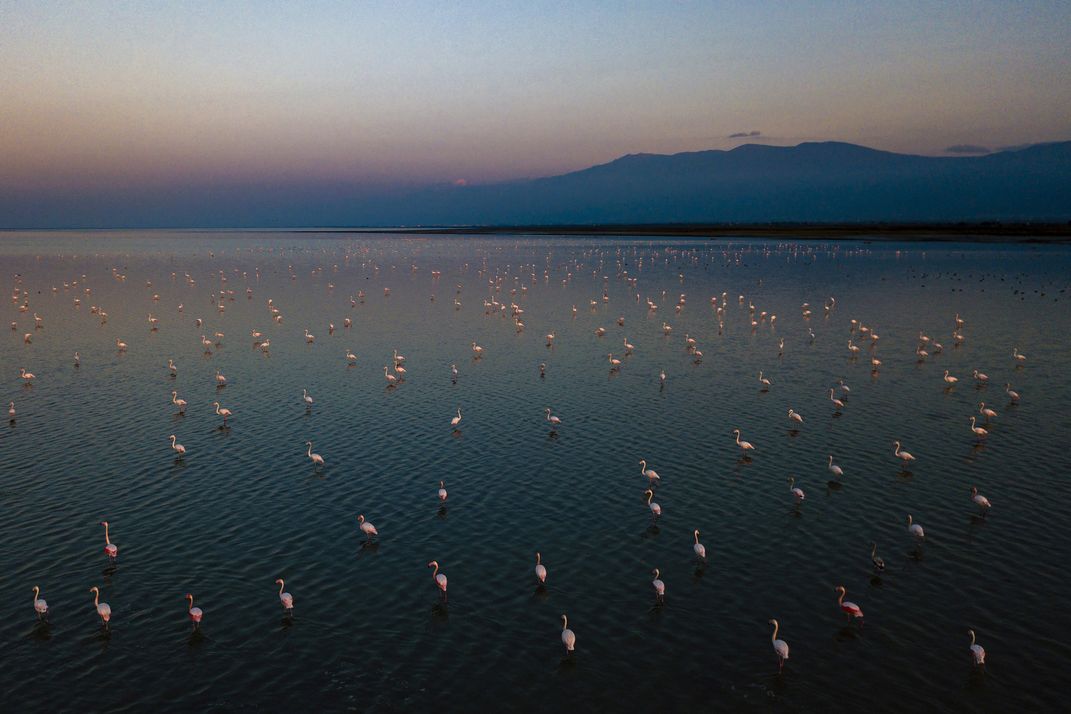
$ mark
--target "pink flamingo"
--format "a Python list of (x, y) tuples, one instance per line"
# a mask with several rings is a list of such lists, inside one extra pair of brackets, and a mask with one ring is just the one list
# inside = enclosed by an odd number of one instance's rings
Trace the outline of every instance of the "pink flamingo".
[(279, 591), (279, 597), (281, 605), (288, 614), (292, 614), (293, 608), (293, 596), (288, 592), (284, 592), (284, 588), (285, 584), (283, 579), (280, 578), (275, 581), (280, 586)]
[(378, 532), (375, 526), (370, 522), (366, 522), (363, 514), (358, 516), (358, 523), (362, 532), (369, 540), (373, 537), (378, 537)]
[(194, 598), (192, 594), (187, 593), (185, 597), (189, 602), (188, 614), (196, 629), (198, 627), (203, 617), (203, 612), (201, 608), (195, 607), (193, 606)]
[(98, 615), (101, 619), (103, 625), (108, 629), (111, 616), (111, 609), (108, 603), (99, 602), (99, 588), (95, 586), (89, 589), (95, 594), (94, 603), (95, 608)]
[(111, 543), (109, 535), (109, 523), (106, 521), (99, 523), (105, 527), (105, 535), (106, 543), (104, 551), (109, 558), (114, 561), (117, 557), (117, 545)]
[(976, 666), (983, 666), (985, 663), (985, 658), (986, 654), (984, 648), (976, 643), (976, 638), (973, 630), (968, 630), (971, 639), (970, 652), (971, 659)]
[(789, 658), (789, 647), (785, 641), (777, 638), (779, 628), (779, 624), (776, 619), (772, 619), (767, 622), (774, 627), (771, 637), (772, 644), (779, 661), (779, 673), (782, 671), (784, 662)]
[(567, 615), (563, 614), (561, 617), (562, 621), (562, 626), (561, 639), (566, 649), (567, 653), (571, 653), (574, 651), (576, 638), (574, 632), (568, 628), (568, 620)]
[(541, 564), (541, 554), (536, 551), (536, 556), (537, 562), (534, 569), (537, 578), (541, 584), (545, 583), (547, 575), (547, 570), (545, 566)]
[(845, 601), (846, 590), (844, 586), (836, 586), (835, 591), (839, 593), (838, 601), (838, 605), (843, 612), (851, 618), (863, 619), (864, 615), (860, 607), (856, 604), (850, 601)]
[(43, 599), (39, 598), (40, 588), (35, 585), (33, 589), (34, 593), (34, 608), (36, 613), (39, 618), (45, 618), (47, 614), (48, 608), (47, 602)]
[(433, 580), (437, 588), (441, 591), (441, 595), (445, 602), (447, 598), (447, 586), (448, 582), (445, 574), (439, 572), (439, 565), (437, 561), (432, 561), (428, 563), (428, 567), (434, 567)]

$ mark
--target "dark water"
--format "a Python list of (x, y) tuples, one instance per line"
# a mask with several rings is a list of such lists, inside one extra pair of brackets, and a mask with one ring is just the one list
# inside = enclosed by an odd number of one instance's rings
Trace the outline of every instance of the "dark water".
[[(2, 402), (16, 401), (17, 421), (0, 427), (1, 690), (9, 710), (287, 710), (548, 709), (561, 706), (648, 711), (742, 708), (991, 709), (1062, 707), (1068, 646), (1066, 521), (1071, 460), (1067, 453), (1071, 251), (1063, 248), (903, 244), (370, 237), (224, 234), (14, 234), (0, 236)], [(846, 346), (853, 317), (877, 331), (881, 370), (871, 375), (868, 350), (852, 362)], [(644, 503), (640, 457), (661, 474), (657, 526)], [(848, 625), (835, 604), (838, 583), (866, 613), (864, 628)], [(778, 618), (792, 655), (779, 676), (767, 623)], [(980, 400), (1000, 412), (983, 443), (969, 429)], [(388, 390), (382, 371), (395, 349), (407, 357), (405, 383)], [(97, 584), (114, 612), (109, 633), (102, 631), (88, 590)], [(914, 353), (920, 330), (944, 344), (944, 352), (919, 365)], [(441, 604), (426, 563), (436, 558), (449, 578), (449, 603)], [(852, 387), (846, 407), (836, 415), (827, 394), (841, 377)], [(507, 313), (485, 314), (484, 301), (522, 306), (523, 334)], [(103, 552), (102, 519), (110, 521), (120, 560), (111, 568)], [(295, 599), (295, 617), (285, 618), (273, 582), (281, 576)], [(984, 671), (970, 664), (968, 627), (989, 653)], [(559, 638), (562, 612), (577, 636), (577, 651), (567, 659)], [(362, 512), (380, 530), (379, 542), (365, 546), (355, 517)], [(51, 606), (49, 625), (37, 623), (32, 606), (34, 584)], [(891, 451), (897, 438), (919, 459), (905, 473)], [(206, 614), (198, 634), (186, 619), (186, 592)], [(995, 504), (983, 520), (969, 497), (973, 484)], [(537, 589), (532, 567), (537, 549), (549, 571), (546, 590)], [(656, 605), (650, 570), (658, 567), (667, 586), (664, 605)], [(905, 531), (909, 512), (928, 534), (919, 548)], [(778, 317), (751, 330), (748, 302)], [(691, 547), (698, 527), (710, 562), (698, 568)], [(709, 299), (728, 293), (722, 334)], [(217, 400), (236, 414), (224, 431), (210, 404)], [(869, 563), (872, 540), (888, 565), (879, 578)], [(685, 349), (685, 333), (695, 337), (705, 359), (697, 365)], [(742, 462), (731, 429), (758, 447)], [(837, 488), (825, 466), (829, 453), (846, 472)], [(270, 357), (251, 344), (254, 327), (271, 339)], [(327, 461), (319, 470), (304, 455), (308, 438)], [(166, 439), (173, 432), (189, 453), (177, 463)], [(951, 337), (956, 312), (966, 320), (961, 347)], [(172, 388), (190, 404), (183, 418), (169, 402)], [(788, 491), (789, 474), (807, 494), (797, 507)], [(976, 367), (990, 376), (990, 386), (977, 389), (969, 375)], [(555, 435), (543, 417), (547, 406), (564, 421)], [(226, 333), (208, 357), (199, 337)], [(785, 414), (790, 406), (806, 418), (795, 434)], [(451, 496), (441, 511), (435, 494), (442, 478)], [(19, 367), (37, 374), (34, 387), (22, 386)], [(1003, 392), (1007, 381), (1023, 395), (1017, 406)], [(458, 433), (448, 425), (458, 405), (464, 414)], [(1029, 359), (1020, 369), (1011, 355), (1016, 345)], [(219, 313), (212, 296), (233, 289)], [(607, 352), (625, 363), (612, 375)], [(272, 323), (269, 297), (285, 318)], [(961, 379), (946, 390), (944, 369)], [(760, 368), (773, 386), (760, 392)], [(302, 387), (316, 399), (306, 412)], [(216, 368), (229, 379), (217, 392)], [(621, 357), (626, 336), (636, 352)]]

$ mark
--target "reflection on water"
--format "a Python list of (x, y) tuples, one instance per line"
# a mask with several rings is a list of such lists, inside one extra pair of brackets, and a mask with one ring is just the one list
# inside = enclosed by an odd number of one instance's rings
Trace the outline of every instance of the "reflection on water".
[[(11, 707), (141, 709), (151, 706), (290, 709), (465, 710), (484, 700), (511, 709), (562, 707), (701, 710), (782, 702), (796, 710), (816, 710), (864, 700), (871, 709), (1054, 707), (1067, 649), (1054, 635), (1071, 625), (1050, 597), (1063, 588), (1067, 550), (1052, 538), (1070, 491), (1066, 450), (1070, 313), (1064, 301), (1071, 254), (1066, 248), (902, 244), (487, 238), (130, 232), (0, 234), (5, 334), (0, 336), (0, 385), (18, 412), (0, 432), (1, 569), (6, 587), (0, 638), (5, 654), (0, 684)], [(867, 612), (865, 628), (846, 626), (832, 589), (843, 583)], [(775, 616), (792, 653), (779, 677), (766, 621)], [(661, 474), (653, 489), (663, 513), (652, 519), (639, 459)], [(968, 627), (990, 653), (984, 674), (968, 664)], [(114, 566), (104, 557), (99, 522), (107, 519), (122, 555)], [(998, 412), (981, 439), (968, 430), (982, 400)], [(102, 628), (92, 606), (92, 584), (114, 608), (110, 631)], [(396, 351), (406, 356), (404, 379), (391, 388), (383, 376)], [(281, 618), (275, 578), (284, 576), (297, 614)], [(442, 601), (426, 563), (435, 559), (449, 578), (449, 602)], [(560, 614), (578, 635), (575, 655), (562, 657)], [(538, 549), (549, 570), (545, 589), (533, 586), (531, 557)], [(193, 591), (205, 615), (192, 632), (182, 594)], [(916, 350), (920, 330), (945, 346), (920, 362)], [(50, 602), (49, 623), (34, 621), (32, 586)], [(969, 496), (973, 485), (995, 504), (983, 519)], [(698, 564), (692, 549), (694, 528), (702, 530), (708, 562)], [(897, 439), (918, 458), (907, 469), (892, 454)], [(363, 512), (382, 535), (367, 542), (356, 524)], [(917, 543), (904, 527), (908, 512), (927, 530)], [(829, 402), (841, 379), (852, 388), (842, 407)], [(853, 318), (881, 335), (875, 342), (850, 331)], [(650, 574), (657, 567), (667, 598), (656, 604)], [(784, 488), (789, 475), (808, 493), (801, 504)], [(868, 558), (875, 541), (887, 564), (879, 575)], [(951, 337), (957, 312), (965, 321), (961, 344)], [(326, 460), (321, 469), (307, 457), (307, 440)], [(183, 417), (172, 403), (172, 389), (189, 404)], [(756, 447), (742, 456), (734, 428)], [(1013, 405), (1002, 385), (1010, 382), (1023, 398)], [(991, 375), (985, 387), (970, 378), (974, 368)], [(37, 375), (31, 387), (18, 378), (20, 367)], [(233, 411), (224, 427), (212, 403)], [(845, 473), (830, 479), (829, 453)], [(441, 479), (449, 489), (448, 506), (437, 499)], [(188, 450), (176, 459), (169, 433)], [(546, 408), (563, 422), (548, 428)], [(805, 421), (786, 422), (789, 406)]]

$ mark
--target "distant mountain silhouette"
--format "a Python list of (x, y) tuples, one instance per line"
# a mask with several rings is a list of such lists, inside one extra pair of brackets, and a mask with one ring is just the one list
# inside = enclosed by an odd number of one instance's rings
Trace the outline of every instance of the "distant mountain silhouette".
[(841, 142), (824, 142), (785, 147), (749, 144), (727, 151), (714, 150), (667, 155), (635, 154), (565, 175), (491, 185), (455, 186), (424, 190), (362, 210), (361, 223), (461, 225), (712, 222), (962, 221), (997, 220), (1066, 220), (1071, 218), (1071, 142), (1045, 144), (979, 156), (932, 157), (892, 153)]

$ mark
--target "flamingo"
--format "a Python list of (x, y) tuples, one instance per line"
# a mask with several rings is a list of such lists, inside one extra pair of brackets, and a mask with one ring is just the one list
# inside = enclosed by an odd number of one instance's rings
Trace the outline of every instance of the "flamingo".
[(307, 409), (311, 409), (314, 402), (313, 398), (308, 394), (307, 389), (303, 388), (303, 400), (305, 404)]
[(406, 375), (407, 371), (400, 363), (394, 363), (394, 369), (395, 373), (399, 378), (404, 379), (405, 375)]
[(805, 500), (805, 495), (802, 489), (794, 486), (795, 482), (794, 477), (790, 476), (788, 478), (789, 487), (789, 491), (797, 501), (797, 502)]
[(980, 508), (983, 515), (984, 516), (991, 507), (990, 501), (984, 496), (979, 494), (976, 487), (972, 486), (971, 489), (971, 500)]
[(546, 346), (550, 348), (553, 344), (553, 340), (555, 339), (555, 334), (553, 333), (548, 333), (546, 336)]
[(397, 377), (388, 373), (388, 369), (386, 365), (383, 368), (384, 375), (389, 387), (393, 387), (397, 385)]
[(122, 352), (127, 350), (127, 343), (123, 342), (118, 338), (115, 340), (118, 351)]
[(839, 478), (843, 476), (843, 472), (842, 468), (837, 465), (833, 463), (833, 459), (832, 455), (828, 455), (828, 461), (827, 468), (835, 477)]
[(979, 413), (986, 417), (986, 421), (997, 416), (997, 412), (990, 408), (986, 407), (984, 402), (979, 402)]
[(202, 609), (193, 605), (194, 599), (192, 594), (187, 593), (185, 597), (189, 602), (188, 614), (196, 629), (199, 625), (203, 617), (203, 613)]
[(279, 585), (279, 599), (282, 606), (288, 615), (293, 613), (293, 596), (288, 592), (284, 592), (284, 588), (285, 584), (284, 580), (280, 578), (274, 582)]
[(16, 412), (13, 400), (9, 404), (8, 414), (9, 418), (12, 422), (15, 421)]
[(949, 370), (945, 369), (943, 379), (949, 386), (951, 386), (958, 382), (958, 378), (949, 375)]
[(179, 413), (184, 414), (187, 404), (186, 400), (177, 398), (177, 391), (172, 391), (172, 403), (179, 407)]
[(450, 423), (452, 428), (456, 429), (462, 419), (462, 415), (461, 412), (460, 407), (458, 407), (456, 416), (452, 418)]
[(647, 461), (642, 459), (638, 462), (641, 466), (641, 474), (649, 479), (649, 482), (652, 482), (656, 480), (660, 481), (660, 477), (658, 473), (652, 469), (646, 469)]
[(976, 426), (976, 417), (972, 415), (970, 418), (972, 432), (979, 438), (983, 438), (987, 436), (989, 431), (982, 427)]
[(884, 560), (880, 557), (876, 555), (876, 543), (872, 543), (872, 549), (871, 558), (873, 566), (877, 571), (885, 571), (885, 565)]
[(440, 504), (445, 503), (448, 497), (448, 493), (444, 485), (444, 481), (440, 480), (439, 484), (438, 495), (437, 493)]
[(25, 384), (31, 384), (35, 378), (36, 378), (34, 374), (26, 371), (25, 368), (20, 368), (20, 376), (24, 381)]
[(374, 537), (378, 537), (378, 532), (375, 526), (370, 522), (366, 521), (363, 515), (359, 515), (358, 518), (359, 527), (362, 532), (369, 540)]
[(838, 379), (838, 386), (844, 393), (846, 396), (851, 391), (850, 387), (847, 385), (843, 379)]
[(34, 600), (33, 602), (35, 611), (39, 619), (44, 619), (47, 615), (48, 607), (47, 603), (44, 599), (39, 598), (40, 588), (36, 584), (33, 588), (34, 596)]
[(750, 450), (754, 450), (755, 448), (750, 442), (746, 441), (741, 441), (740, 437), (741, 433), (739, 429), (734, 429), (732, 433), (734, 433), (736, 438), (736, 443), (740, 448), (745, 455)]
[(854, 618), (861, 620), (864, 616), (863, 612), (859, 606), (853, 602), (844, 600), (846, 593), (845, 586), (836, 586), (835, 591), (839, 593), (838, 601), (838, 605), (843, 612), (848, 615), (849, 619)]
[(654, 576), (652, 581), (652, 585), (656, 593), (656, 601), (660, 603), (664, 601), (665, 589), (665, 584), (660, 578), (660, 572), (657, 568), (652, 571)]
[(567, 653), (571, 653), (574, 651), (576, 638), (574, 632), (568, 628), (568, 619), (566, 614), (561, 615), (562, 623), (561, 640), (566, 649)]
[[(1019, 393), (1011, 389), (1011, 385), (1006, 383), (1005, 388), (1006, 393), (1013, 403), (1018, 403), (1020, 399)], [(31, 379), (32, 379), (32, 375), (29, 375)]]
[(541, 585), (545, 582), (547, 575), (547, 570), (545, 566), (541, 564), (541, 554), (536, 551), (536, 564), (534, 570), (535, 574)]
[(909, 534), (919, 539), (923, 539), (925, 536), (924, 530), (921, 525), (914, 523), (910, 513), (907, 517), (907, 530)]
[(859, 347), (853, 343), (850, 338), (848, 341), (848, 348), (850, 352), (853, 357), (857, 356), (860, 351)]
[(802, 416), (794, 411), (791, 407), (790, 409), (789, 407), (787, 415), (790, 420), (800, 424), (804, 421)]
[(763, 376), (763, 372), (761, 369), (758, 376), (758, 380), (762, 386), (762, 391), (767, 391), (771, 384), (770, 380)]
[(441, 596), (445, 601), (447, 598), (447, 587), (448, 583), (446, 575), (439, 572), (439, 565), (437, 561), (432, 561), (428, 563), (428, 567), (433, 567), (433, 580), (436, 586), (441, 591)]
[(664, 384), (666, 380), (666, 374), (664, 370), (660, 370), (659, 377), (660, 384), (664, 385)]
[(474, 341), (470, 344), (475, 357), (477, 358), (482, 357), (483, 351), (484, 348)]
[(973, 372), (973, 377), (979, 385), (984, 385), (988, 382), (989, 378), (985, 373), (981, 373), (976, 368)]
[(106, 520), (99, 524), (105, 527), (105, 537), (106, 543), (104, 551), (109, 558), (113, 561), (117, 558), (117, 545), (111, 543), (109, 535), (109, 524)]
[(357, 356), (349, 350), (347, 350), (346, 355), (346, 359), (348, 364), (352, 366), (356, 364), (357, 360)]
[(74, 362), (73, 366), (76, 368), (80, 368), (80, 356), (79, 352), (76, 351), (74, 354)]
[(223, 417), (223, 425), (226, 426), (227, 419), (232, 417), (233, 415), (232, 411), (226, 408), (221, 408), (220, 403), (218, 402), (213, 402), (212, 404), (215, 408), (215, 413)]
[(634, 349), (634, 345), (628, 342), (628, 338), (624, 338), (623, 344), (625, 351), (625, 355), (631, 355)]
[(1016, 361), (1021, 364), (1026, 362), (1026, 356), (1018, 352), (1018, 348), (1016, 346), (1013, 350), (1013, 356)]
[(309, 330), (306, 328), (304, 331), (305, 340), (307, 344), (312, 344), (315, 340), (315, 336), (309, 333)]
[(458, 370), (455, 364), (451, 364), (451, 369), (452, 381), (456, 383), (458, 375)]
[(843, 409), (845, 405), (843, 401), (834, 397), (834, 390), (830, 388), (829, 394), (829, 398), (832, 403), (837, 410)]
[(94, 593), (94, 604), (96, 611), (102, 622), (105, 628), (108, 628), (111, 617), (111, 609), (107, 602), (99, 602), (99, 589), (96, 585), (89, 589)]
[(406, 357), (398, 353), (397, 349), (393, 349), (393, 361), (397, 364), (403, 363), (406, 361)]
[(901, 450), (901, 445), (899, 441), (894, 441), (894, 455), (902, 461), (905, 466), (909, 463), (916, 460), (914, 456), (908, 452)]
[(225, 387), (227, 383), (227, 379), (222, 373), (220, 369), (217, 369), (215, 378), (217, 387)]
[(706, 561), (706, 550), (704, 545), (699, 542), (700, 531), (697, 529), (693, 531), (694, 541), (693, 550), (697, 557), (702, 560)]
[(546, 416), (546, 420), (550, 423), (552, 428), (556, 428), (563, 422), (558, 416), (552, 415), (550, 407), (545, 409)]
[(611, 371), (615, 371), (620, 369), (621, 364), (620, 360), (613, 357), (612, 353), (608, 355), (608, 360), (611, 367)]
[(201, 342), (204, 348), (205, 354), (211, 354), (211, 347), (213, 346), (213, 342), (203, 335), (201, 337)]
[(168, 358), (168, 368), (172, 377), (177, 376), (177, 368), (174, 363), (172, 358)]
[(171, 448), (177, 453), (177, 458), (181, 459), (185, 456), (186, 450), (184, 446), (176, 443), (176, 435), (173, 434), (168, 437), (171, 442)]
[(970, 655), (974, 664), (977, 666), (984, 666), (986, 654), (984, 648), (980, 645), (976, 644), (976, 639), (975, 632), (969, 629), (968, 631), (971, 640), (970, 651)]
[(311, 450), (313, 445), (311, 441), (307, 441), (307, 457), (312, 461), (315, 466), (324, 466), (324, 459), (320, 454), (314, 453), (313, 454)]
[(784, 661), (789, 658), (789, 646), (785, 641), (777, 638), (779, 628), (779, 624), (776, 619), (772, 619), (767, 622), (773, 626), (773, 632), (771, 636), (771, 640), (773, 648), (779, 660), (779, 673), (782, 672)]
[(651, 489), (647, 489), (644, 493), (653, 519), (661, 516), (661, 506), (656, 502), (652, 502), (653, 492)]

